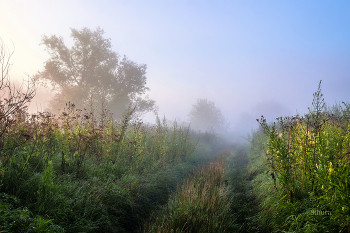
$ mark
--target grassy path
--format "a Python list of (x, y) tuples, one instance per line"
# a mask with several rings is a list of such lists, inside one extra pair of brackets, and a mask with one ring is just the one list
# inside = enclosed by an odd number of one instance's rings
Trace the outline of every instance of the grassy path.
[(154, 214), (150, 221), (146, 223), (142, 232), (209, 232), (217, 233), (222, 232), (262, 232), (254, 222), (254, 216), (256, 215), (258, 205), (254, 197), (250, 181), (252, 178), (247, 172), (247, 146), (241, 146), (233, 149), (227, 149), (222, 151), (217, 158), (185, 179), (182, 185), (169, 200), (168, 204)]
[(229, 177), (230, 177), (231, 194), (232, 198), (231, 211), (235, 219), (235, 223), (232, 232), (237, 232), (241, 233), (252, 232), (262, 233), (261, 227), (255, 222), (256, 218), (255, 217), (258, 212), (258, 206), (259, 204), (256, 199), (253, 192), (253, 187), (251, 183), (254, 175), (248, 172), (247, 168), (248, 164), (248, 157), (247, 159), (248, 147), (242, 147), (237, 149), (235, 155), (231, 161)]
[(226, 164), (225, 163), (225, 157), (229, 156), (231, 152), (226, 150), (221, 152), (217, 160), (211, 162), (183, 181), (182, 187), (179, 187), (174, 196), (169, 200), (168, 204), (155, 215), (150, 222), (145, 224), (144, 232), (227, 232), (231, 232), (229, 229), (232, 224), (232, 219), (230, 215), (230, 201), (228, 185), (225, 173)]

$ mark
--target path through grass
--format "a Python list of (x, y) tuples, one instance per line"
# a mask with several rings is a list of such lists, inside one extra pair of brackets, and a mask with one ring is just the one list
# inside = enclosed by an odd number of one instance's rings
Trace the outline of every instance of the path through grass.
[[(242, 227), (242, 223), (238, 219), (245, 219), (249, 214), (246, 209), (242, 210), (243, 206), (240, 194), (245, 195), (240, 188), (241, 182), (236, 183), (237, 176), (241, 170), (236, 170), (232, 169), (233, 162), (241, 162), (245, 162), (244, 157), (244, 149), (236, 150), (234, 154), (229, 148), (221, 152), (215, 161), (211, 162), (186, 179), (163, 209), (155, 214), (150, 222), (146, 222), (144, 232), (184, 232), (188, 233), (203, 232), (211, 233), (230, 232), (235, 232)], [(244, 166), (240, 163), (236, 167)], [(236, 195), (232, 194), (237, 191)]]

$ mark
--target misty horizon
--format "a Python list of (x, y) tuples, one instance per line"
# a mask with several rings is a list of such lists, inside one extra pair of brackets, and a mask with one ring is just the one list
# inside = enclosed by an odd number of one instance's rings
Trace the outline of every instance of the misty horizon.
[[(10, 75), (13, 80), (21, 81), (26, 72), (31, 77), (43, 69), (43, 63), (49, 58), (44, 46), (40, 44), (43, 36), (60, 35), (69, 48), (74, 44), (70, 36), (70, 28), (79, 30), (85, 27), (94, 30), (100, 26), (105, 32), (105, 38), (111, 38), (112, 50), (136, 63), (147, 65), (147, 85), (151, 89), (147, 93), (159, 108), (158, 115), (168, 119), (189, 122), (188, 114), (197, 99), (207, 99), (214, 102), (231, 125), (230, 130), (244, 136), (258, 126), (256, 119), (263, 115), (269, 121), (273, 121), (276, 117), (307, 113), (320, 80), (325, 102), (330, 105), (348, 101), (347, 88), (350, 83), (349, 73), (350, 50), (348, 29), (350, 22), (347, 12), (350, 7), (349, 3), (329, 3), (323, 0), (315, 4), (302, 2), (284, 3), (261, 2), (249, 3), (244, 2), (216, 3), (202, 2), (198, 4), (182, 1), (167, 4), (157, 1), (150, 4), (142, 2), (132, 3), (103, 1), (99, 4), (89, 1), (72, 3), (39, 1), (32, 3), (15, 1), (2, 4), (0, 20), (6, 23), (1, 30), (1, 37), (10, 50), (15, 48), (12, 60), (13, 66)], [(29, 111), (32, 113), (45, 110), (52, 96), (50, 88), (39, 87), (36, 95), (30, 104)], [(143, 121), (154, 123), (156, 118), (152, 112), (143, 116)], [(63, 21), (61, 14), (65, 10)], [(81, 9), (80, 13), (73, 9)]]

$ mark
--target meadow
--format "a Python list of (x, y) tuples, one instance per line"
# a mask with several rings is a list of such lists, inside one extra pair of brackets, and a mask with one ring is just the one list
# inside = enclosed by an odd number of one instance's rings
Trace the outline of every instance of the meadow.
[(259, 209), (258, 214), (252, 216), (253, 224), (257, 232), (350, 232), (350, 200), (349, 178), (350, 132), (350, 107), (349, 103), (336, 104), (330, 107), (325, 104), (319, 83), (318, 91), (314, 93), (314, 99), (308, 114), (277, 118), (275, 122), (267, 123), (263, 116), (257, 120), (260, 124), (260, 128), (254, 133), (251, 139), (251, 146), (248, 153), (249, 161), (247, 173), (253, 178), (250, 183), (253, 187), (253, 192), (258, 201)]
[(9, 117), (2, 117), (0, 144), (0, 232), (175, 232), (179, 233), (212, 232), (350, 232), (350, 189), (348, 183), (350, 160), (350, 105), (345, 103), (328, 107), (325, 103), (321, 92), (320, 83), (308, 115), (276, 118), (276, 122), (268, 123), (262, 115), (257, 121), (261, 126), (248, 137), (250, 144), (230, 143), (214, 132), (199, 132), (175, 121), (170, 124), (168, 120), (157, 118), (156, 124), (146, 124), (132, 116), (135, 110), (130, 106), (119, 121), (113, 120), (105, 109), (98, 115), (93, 108), (81, 110), (75, 108), (74, 104), (67, 103), (61, 115), (55, 116), (46, 112), (29, 115), (22, 107)]
[(88, 111), (76, 109), (74, 104), (68, 103), (60, 116), (55, 116), (49, 113), (29, 114), (21, 108), (9, 117), (3, 118), (0, 154), (0, 222), (1, 232), (135, 232), (143, 229), (142, 224), (150, 217), (152, 213), (166, 203), (186, 175), (192, 174), (195, 169), (209, 162), (227, 143), (216, 134), (207, 132), (202, 133), (193, 131), (187, 126), (180, 125), (176, 122), (169, 126), (166, 119), (157, 119), (157, 124), (153, 125), (145, 124), (132, 117), (135, 108), (129, 107), (120, 121), (115, 121), (104, 111), (98, 117), (93, 110)]

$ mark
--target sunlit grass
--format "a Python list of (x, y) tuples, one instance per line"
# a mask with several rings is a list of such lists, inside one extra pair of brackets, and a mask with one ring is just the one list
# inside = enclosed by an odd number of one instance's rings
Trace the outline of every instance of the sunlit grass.
[[(350, 211), (350, 189), (348, 183), (350, 165), (349, 161), (350, 141), (350, 106), (344, 102), (344, 107), (337, 105), (332, 109), (324, 110), (324, 105), (320, 89), (314, 94), (313, 109), (303, 117), (299, 116), (280, 118), (274, 124), (267, 124), (263, 116), (259, 121), (262, 129), (268, 137), (264, 146), (255, 152), (250, 154), (250, 158), (253, 163), (250, 167), (250, 171), (255, 171), (257, 175), (253, 182), (255, 191), (260, 203), (260, 212), (255, 221), (261, 224), (269, 231), (302, 232), (350, 232)], [(252, 143), (252, 147), (258, 148), (259, 138), (263, 138), (260, 133), (256, 133), (255, 139)], [(257, 163), (259, 156), (262, 163)], [(261, 156), (261, 152), (267, 155)]]

